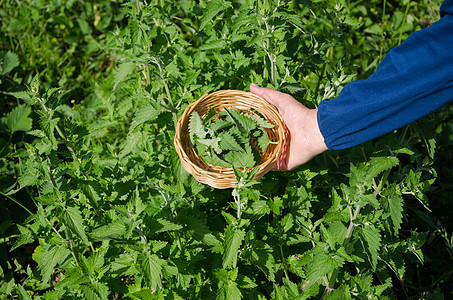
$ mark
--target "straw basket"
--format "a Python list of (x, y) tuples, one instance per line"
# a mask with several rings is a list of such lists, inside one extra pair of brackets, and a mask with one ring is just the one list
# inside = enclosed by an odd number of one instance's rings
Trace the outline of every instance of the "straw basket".
[(271, 141), (276, 143), (269, 144), (265, 152), (259, 165), (260, 166), (254, 178), (257, 180), (272, 169), (284, 149), (286, 141), (285, 136), (286, 127), (280, 115), (275, 107), (262, 98), (252, 93), (234, 90), (221, 90), (210, 94), (206, 94), (198, 100), (187, 107), (177, 124), (174, 144), (184, 169), (194, 176), (197, 181), (219, 189), (234, 188), (237, 183), (233, 169), (231, 168), (210, 165), (202, 160), (190, 143), (188, 125), (190, 116), (193, 111), (197, 111), (201, 117), (205, 115), (211, 106), (218, 112), (224, 110), (224, 108), (235, 108), (243, 111), (250, 112), (252, 108), (257, 111), (271, 123), (275, 125), (273, 128), (266, 130)]

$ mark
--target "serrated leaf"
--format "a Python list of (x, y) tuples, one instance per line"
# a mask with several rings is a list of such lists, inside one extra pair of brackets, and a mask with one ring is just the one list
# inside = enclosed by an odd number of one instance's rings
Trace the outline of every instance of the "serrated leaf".
[(93, 238), (99, 240), (112, 239), (119, 238), (124, 235), (126, 231), (126, 227), (123, 222), (119, 220), (116, 220), (106, 225), (101, 226), (93, 230), (90, 234)]
[[(206, 149), (201, 155), (199, 151), (199, 153), (202, 157), (205, 162), (212, 165), (217, 166), (227, 167), (231, 167), (231, 164), (222, 159), (217, 155), (213, 149)], [(204, 145), (203, 145), (201, 146), (208, 147)]]
[(197, 140), (197, 143), (200, 143), (209, 147), (210, 147), (218, 154), (222, 153), (222, 150), (220, 146), (219, 147), (220, 138), (218, 137), (214, 138), (208, 139), (201, 138)]
[(140, 262), (140, 267), (142, 271), (143, 276), (147, 285), (151, 288), (155, 290), (162, 286), (161, 280), (162, 272), (162, 266), (164, 261), (154, 254), (150, 254), (147, 250), (142, 255)]
[(129, 154), (130, 153), (135, 149), (142, 138), (142, 132), (138, 131), (136, 131), (128, 134), (126, 139), (123, 145), (123, 147), (121, 151), (118, 156), (122, 158)]
[(43, 299), (46, 300), (59, 300), (64, 298), (63, 295), (67, 292), (63, 290), (49, 290), (43, 294)]
[(307, 269), (307, 287), (314, 284), (324, 276), (331, 273), (337, 268), (341, 267), (344, 263), (344, 259), (337, 255), (327, 254), (323, 252), (317, 252), (313, 257), (312, 261), (308, 264)]
[(296, 298), (300, 295), (299, 293), (299, 289), (297, 285), (285, 277), (283, 277), (283, 282), (285, 286), (287, 293), (290, 299), (298, 299)]
[(179, 230), (183, 228), (180, 224), (177, 224), (162, 218), (158, 219), (155, 219), (150, 222), (147, 225), (153, 233), (159, 233), (169, 231), (174, 231)]
[(228, 162), (235, 166), (242, 168), (250, 168), (254, 167), (256, 163), (254, 157), (252, 150), (250, 146), (246, 144), (245, 147), (245, 151), (231, 151), (225, 154), (224, 159)]
[(190, 140), (192, 144), (195, 144), (195, 136), (202, 139), (206, 138), (207, 133), (203, 125), (203, 121), (200, 115), (195, 111), (193, 111), (189, 119), (189, 134)]
[(32, 186), (37, 184), (39, 183), (40, 175), (38, 170), (34, 168), (28, 168), (24, 173), (20, 174), (20, 178), (19, 176), (18, 181), (19, 186), (21, 189), (28, 186)]
[(265, 152), (267, 147), (270, 143), (270, 140), (266, 131), (263, 130), (261, 135), (258, 137), (257, 141), (259, 149), (264, 153)]
[(232, 119), (217, 119), (211, 126), (211, 130), (214, 132), (216, 132), (226, 128), (234, 124), (231, 120)]
[(240, 274), (239, 273), (237, 283), (241, 288), (250, 289), (256, 288), (258, 285), (250, 278), (244, 275)]
[(225, 235), (223, 246), (224, 253), (223, 254), (223, 268), (230, 268), (233, 264), (237, 257), (238, 252), (243, 240), (245, 236), (244, 230), (235, 228), (231, 225), (229, 225), (226, 230)]
[(21, 246), (25, 244), (31, 243), (34, 242), (34, 237), (33, 239), (32, 233), (29, 229), (19, 224), (17, 224), (17, 228), (18, 228), (21, 234), (15, 242), (13, 246), (10, 251), (12, 251)]
[(21, 300), (32, 300), (32, 299), (28, 294), (22, 285), (18, 284), (19, 285), (16, 285)]
[(43, 138), (46, 137), (45, 133), (43, 131), (39, 130), (31, 130), (33, 131), (28, 131), (27, 134), (35, 136), (39, 138)]
[(78, 238), (83, 242), (88, 244), (88, 240), (84, 229), (82, 215), (78, 208), (69, 206), (64, 210), (62, 217), (62, 219), (63, 223), (74, 236)]
[(39, 91), (40, 83), (39, 76), (37, 73), (33, 78), (30, 84), (31, 92), (35, 94), (37, 94)]
[(240, 113), (234, 108), (231, 109), (225, 108), (224, 112), (225, 111), (232, 121), (237, 126), (241, 133), (246, 134), (250, 133), (253, 130), (257, 127), (257, 123), (253, 120), (252, 119), (245, 116), (245, 114), (241, 113)]
[(391, 189), (388, 196), (385, 197), (386, 191), (383, 194), (384, 197), (383, 202), (383, 207), (385, 212), (389, 214), (389, 218), (388, 219), (390, 228), (391, 228), (394, 235), (397, 235), (401, 226), (403, 215), (402, 216), (403, 208), (403, 199), (400, 195), (394, 194), (396, 190)]
[(133, 71), (135, 67), (135, 63), (133, 62), (127, 62), (120, 64), (116, 71), (114, 75), (114, 80), (115, 84), (114, 89), (115, 89), (117, 85), (121, 82)]
[(33, 105), (37, 103), (39, 101), (35, 99), (34, 99), (32, 94), (30, 92), (24, 91), (21, 91), (17, 92), (13, 92), (7, 93), (17, 98), (22, 100), (26, 103), (30, 105)]
[(27, 131), (31, 130), (32, 126), (32, 119), (27, 116), (29, 116), (31, 112), (31, 108), (25, 105), (21, 105), (16, 106), (7, 116), (6, 121), (8, 128), (11, 132), (22, 131)]
[(207, 24), (209, 22), (217, 15), (231, 5), (231, 3), (227, 1), (217, 0), (213, 0), (208, 2), (206, 7), (203, 12), (203, 15), (200, 20), (200, 25), (199, 30), (203, 30), (203, 29)]
[(160, 113), (160, 111), (150, 104), (146, 104), (137, 111), (131, 123), (130, 131), (134, 130), (137, 126), (146, 122), (156, 120)]
[(228, 132), (223, 132), (217, 136), (220, 139), (219, 144), (220, 148), (224, 150), (243, 151), (243, 149), (236, 140), (235, 137)]
[(203, 44), (204, 45), (200, 46), (199, 50), (206, 51), (206, 50), (219, 49), (223, 49), (225, 48), (227, 44), (226, 43), (223, 39), (215, 39), (217, 40), (212, 40)]
[(366, 172), (366, 177), (365, 182), (372, 179), (384, 171), (392, 168), (398, 165), (400, 160), (396, 157), (392, 156), (389, 157), (372, 157), (368, 163), (369, 166)]
[(49, 244), (44, 245), (38, 261), (38, 267), (40, 271), (43, 283), (49, 282), (51, 276), (56, 265), (64, 260), (67, 256), (71, 254), (70, 250), (63, 246), (60, 246)]
[(215, 121), (213, 121), (214, 118), (219, 119), (217, 118), (221, 115), (220, 114), (216, 112), (216, 110), (212, 107), (210, 107), (207, 113), (203, 115), (203, 125), (206, 125)]
[(264, 128), (268, 128), (269, 129), (274, 127), (275, 125), (269, 122), (264, 118), (258, 115), (259, 114), (251, 113), (247, 113), (249, 114), (244, 114), (246, 117), (251, 119), (255, 121), (258, 125), (259, 126)]
[(44, 132), (51, 143), (53, 149), (56, 150), (56, 149), (58, 145), (54, 132), (57, 124), (59, 120), (59, 118), (49, 119), (47, 117), (43, 116), (40, 119), (40, 124), (43, 131)]
[(17, 54), (10, 52), (0, 51), (0, 75), (4, 76), (5, 75), (10, 72), (11, 72), (11, 70), (18, 66), (19, 66), (19, 59), (17, 55)]
[(84, 299), (89, 300), (101, 300), (100, 296), (99, 296), (94, 288), (90, 285), (81, 285), (80, 288), (84, 297)]
[(367, 254), (370, 263), (374, 272), (375, 268), (376, 270), (377, 262), (378, 251), (381, 244), (381, 239), (380, 234), (373, 224), (367, 223), (360, 227), (360, 238)]

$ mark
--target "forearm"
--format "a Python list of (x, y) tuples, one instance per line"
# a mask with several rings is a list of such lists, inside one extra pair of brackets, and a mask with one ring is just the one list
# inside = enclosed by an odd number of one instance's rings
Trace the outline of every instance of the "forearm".
[(350, 83), (345, 87), (337, 98), (329, 100), (322, 101), (318, 110), (318, 123), (328, 149), (342, 149), (354, 146), (403, 126), (420, 118), (453, 100), (453, 16), (447, 14), (443, 18), (426, 29), (414, 33), (400, 46), (393, 49), (387, 54), (375, 73), (366, 80), (355, 81)]

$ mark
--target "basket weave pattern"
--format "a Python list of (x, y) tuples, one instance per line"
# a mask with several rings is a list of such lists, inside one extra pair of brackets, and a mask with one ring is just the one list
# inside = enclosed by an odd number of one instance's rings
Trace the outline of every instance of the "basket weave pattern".
[(262, 98), (252, 93), (234, 90), (221, 90), (210, 94), (206, 94), (199, 99), (188, 106), (179, 120), (177, 124), (176, 132), (174, 140), (174, 144), (184, 169), (194, 176), (197, 181), (219, 189), (234, 188), (237, 184), (235, 175), (232, 168), (223, 167), (210, 165), (202, 160), (190, 143), (189, 132), (189, 118), (194, 110), (203, 117), (211, 106), (218, 112), (224, 110), (224, 108), (234, 108), (251, 113), (252, 108), (259, 112), (266, 120), (275, 126), (270, 129), (266, 129), (271, 142), (279, 142), (269, 144), (265, 152), (262, 156), (260, 166), (254, 178), (257, 180), (272, 169), (284, 149), (286, 142), (285, 133), (286, 127), (280, 115), (275, 107)]

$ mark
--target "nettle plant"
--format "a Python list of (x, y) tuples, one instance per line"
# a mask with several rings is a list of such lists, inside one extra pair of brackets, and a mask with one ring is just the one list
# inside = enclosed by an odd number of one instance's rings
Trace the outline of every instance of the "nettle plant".
[(205, 162), (216, 166), (249, 169), (254, 167), (261, 161), (261, 157), (271, 142), (265, 129), (274, 127), (274, 125), (268, 122), (256, 112), (250, 113), (246, 113), (233, 107), (232, 109), (226, 108), (218, 113), (211, 107), (206, 114), (203, 119), (195, 110), (192, 113), (189, 120), (189, 132), (191, 144), (197, 149), (198, 154), (202, 157)]
[[(231, 190), (217, 190), (199, 183), (183, 169), (174, 148), (175, 123), (187, 105), (205, 93), (224, 88), (244, 89), (251, 82), (283, 89), (297, 86), (316, 99), (321, 88), (336, 94), (343, 84), (333, 67), (318, 68), (320, 54), (327, 55), (333, 33), (318, 37), (304, 31), (304, 26), (328, 20), (337, 10), (326, 3), (309, 5), (271, 1), (215, 1), (200, 2), (188, 1), (125, 4), (123, 10), (129, 24), (115, 31), (115, 43), (109, 46), (118, 66), (115, 72), (94, 87), (92, 93), (79, 104), (68, 107), (63, 90), (43, 88), (36, 76), (27, 90), (13, 94), (22, 103), (1, 119), (8, 138), (2, 138), (2, 169), (8, 176), (2, 179), (2, 195), (21, 206), (30, 216), (17, 227), (20, 235), (11, 246), (11, 252), (31, 246), (33, 261), (25, 265), (12, 260), (5, 263), (1, 291), (3, 299), (13, 294), (38, 299), (251, 299), (367, 298), (390, 299), (398, 292), (394, 287), (404, 283), (407, 262), (423, 263), (424, 257), (420, 249), (426, 238), (425, 233), (404, 229), (405, 201), (418, 201), (428, 206), (425, 193), (434, 180), (436, 171), (431, 168), (436, 146), (419, 127), (411, 127), (350, 150), (323, 154), (295, 171), (283, 173), (273, 172), (231, 194)], [(191, 142), (208, 162), (252, 168), (268, 142), (262, 129), (271, 126), (262, 119), (230, 109), (220, 113), (207, 112), (213, 117), (191, 116)], [(309, 66), (313, 66), (312, 81), (304, 79)], [(303, 66), (295, 66), (297, 59), (303, 59)], [(13, 271), (22, 275), (20, 281), (13, 276)], [(326, 19), (313, 21), (313, 16)]]

